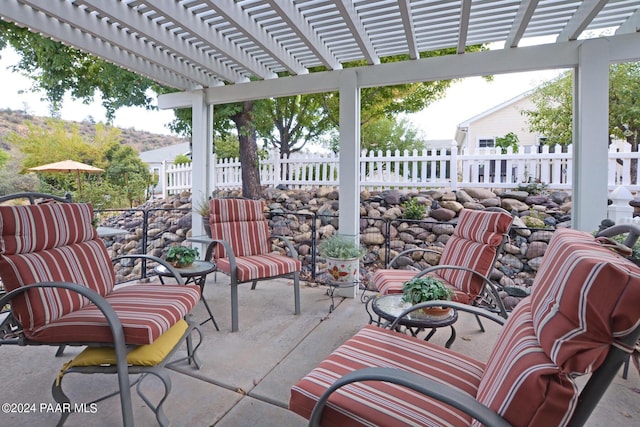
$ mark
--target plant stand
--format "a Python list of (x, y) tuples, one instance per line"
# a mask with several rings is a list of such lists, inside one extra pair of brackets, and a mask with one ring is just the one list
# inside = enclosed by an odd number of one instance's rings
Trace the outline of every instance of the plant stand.
[(330, 294), (333, 302), (333, 295), (349, 298), (355, 298), (357, 295), (359, 280), (359, 258), (346, 259), (340, 259), (327, 257), (327, 271), (330, 277), (329, 283), (330, 289)]

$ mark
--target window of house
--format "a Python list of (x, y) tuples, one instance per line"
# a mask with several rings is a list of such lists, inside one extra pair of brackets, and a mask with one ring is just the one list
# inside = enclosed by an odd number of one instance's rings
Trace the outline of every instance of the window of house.
[(495, 146), (495, 139), (493, 138), (479, 138), (478, 141), (478, 147), (481, 148), (491, 148)]

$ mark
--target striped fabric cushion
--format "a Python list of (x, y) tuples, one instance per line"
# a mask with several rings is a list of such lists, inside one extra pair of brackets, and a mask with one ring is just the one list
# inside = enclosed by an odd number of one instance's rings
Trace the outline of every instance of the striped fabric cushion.
[[(378, 290), (378, 292), (384, 295), (395, 293), (402, 293), (403, 285), (406, 282), (414, 278), (417, 272), (413, 270), (379, 269), (373, 274), (371, 281), (373, 287)], [(429, 275), (437, 278), (448, 286), (455, 293), (451, 300), (466, 304), (469, 304), (471, 301), (468, 294), (460, 291), (437, 274), (437, 271)]]
[(597, 369), (607, 355), (609, 347), (615, 337), (624, 336), (634, 326), (640, 317), (640, 268), (608, 248), (602, 247), (590, 234), (568, 229), (559, 229), (554, 234), (534, 281), (532, 297), (533, 325), (539, 340), (549, 357), (565, 371), (576, 373), (587, 373)]
[[(453, 265), (467, 267), (485, 276), (489, 274), (493, 265), (497, 251), (512, 222), (512, 218), (509, 214), (501, 212), (479, 211), (463, 209), (460, 213), (457, 225), (452, 236), (447, 242), (440, 259), (439, 265)], [(458, 270), (444, 269), (437, 272), (445, 281), (454, 285), (460, 291), (468, 295), (469, 300), (473, 300), (480, 292), (483, 286), (483, 282), (481, 278), (471, 273)]]
[[(92, 226), (93, 212), (91, 205), (85, 204), (66, 203), (62, 204), (28, 205), (24, 206), (0, 206), (0, 275), (7, 290), (35, 283), (49, 281), (62, 281), (83, 284), (104, 296), (112, 290), (115, 282), (115, 275), (105, 247)], [(17, 297), (13, 302), (14, 313), (25, 328), (29, 330), (44, 325), (85, 306), (89, 301), (68, 290), (39, 288)]]
[[(299, 260), (277, 254), (268, 254), (245, 257), (236, 257), (237, 273), (238, 282), (245, 282), (253, 280), (279, 276), (295, 272), (301, 270), (301, 263)], [(230, 274), (230, 264), (228, 258), (221, 258), (216, 261), (218, 270)]]
[[(213, 239), (226, 240), (231, 246), (236, 256), (247, 256), (265, 254), (270, 252), (270, 246), (268, 225), (264, 215), (264, 203), (259, 200), (235, 199), (214, 199), (210, 200), (210, 226)], [(214, 259), (227, 257), (221, 245), (216, 245), (214, 252)]]
[(97, 237), (97, 233), (92, 225), (93, 211), (91, 204), (69, 203), (53, 203), (49, 204), (18, 206), (0, 206), (0, 230), (1, 228), (0, 254), (10, 255), (24, 253), (29, 253), (68, 245), (93, 239)]
[[(577, 401), (577, 388), (570, 375), (552, 362), (541, 347), (536, 338), (533, 327), (530, 297), (519, 303), (510, 316), (489, 359), (477, 393), (477, 400), (499, 413), (514, 426), (560, 426), (565, 425)], [(477, 421), (473, 426), (480, 427)]]
[[(178, 285), (135, 284), (117, 287), (105, 298), (115, 311), (123, 326), (126, 343), (134, 345), (150, 344), (193, 309), (200, 297), (199, 287), (192, 285)], [(104, 316), (95, 305), (91, 304), (67, 314), (52, 322), (29, 331), (28, 337), (39, 342), (56, 343), (81, 342), (100, 342), (109, 343), (113, 342), (112, 333)]]
[[(457, 388), (475, 396), (484, 367), (482, 363), (455, 352), (409, 336), (368, 325), (342, 345), (291, 389), (289, 408), (308, 419), (316, 401), (326, 388), (342, 376), (352, 371), (368, 367), (389, 367), (401, 369)], [(323, 414), (322, 425), (335, 426), (376, 425), (451, 426), (469, 425), (472, 421), (465, 414), (405, 388), (382, 382), (362, 382), (345, 386), (331, 396)]]

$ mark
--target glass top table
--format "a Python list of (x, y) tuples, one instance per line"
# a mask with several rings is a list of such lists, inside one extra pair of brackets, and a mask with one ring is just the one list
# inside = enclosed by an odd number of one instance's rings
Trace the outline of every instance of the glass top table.
[[(185, 280), (185, 284), (193, 283), (199, 286), (201, 291), (201, 299), (207, 310), (209, 315), (209, 318), (202, 322), (201, 325), (211, 320), (216, 328), (219, 332), (219, 328), (216, 322), (211, 309), (204, 297), (204, 287), (206, 283), (206, 275), (216, 270), (216, 264), (212, 262), (198, 260), (189, 266), (179, 268), (175, 267), (174, 268)], [(158, 276), (161, 282), (164, 284), (163, 277), (171, 277), (174, 275), (162, 264), (155, 266), (154, 271)]]
[[(406, 315), (398, 321), (398, 326), (404, 326), (411, 332), (413, 336), (417, 336), (422, 330), (431, 329), (424, 339), (427, 341), (433, 336), (438, 328), (449, 326), (451, 330), (451, 335), (444, 347), (449, 348), (455, 340), (456, 336), (456, 332), (453, 325), (458, 319), (458, 314), (456, 310), (452, 308), (445, 315), (432, 315), (416, 312), (412, 312)], [(391, 323), (404, 311), (412, 305), (403, 301), (403, 293), (380, 296), (372, 298), (371, 308), (379, 317)]]

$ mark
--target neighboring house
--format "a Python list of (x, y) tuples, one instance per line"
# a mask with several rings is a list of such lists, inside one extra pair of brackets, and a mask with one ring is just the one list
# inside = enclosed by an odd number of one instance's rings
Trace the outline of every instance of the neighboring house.
[(526, 153), (537, 152), (542, 135), (529, 132), (527, 118), (522, 112), (536, 109), (530, 97), (533, 91), (533, 89), (475, 116), (459, 124), (456, 131), (455, 140), (461, 153), (470, 154), (482, 154), (494, 146), (496, 137), (503, 137), (511, 131), (519, 137), (519, 146), (524, 147)]
[(189, 142), (182, 143), (173, 145), (152, 150), (144, 151), (139, 154), (141, 160), (148, 164), (150, 172), (159, 174), (164, 161), (171, 162), (175, 159), (175, 157), (181, 154), (190, 155), (191, 148)]

